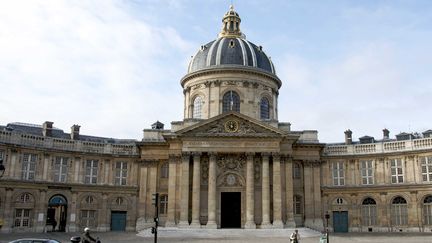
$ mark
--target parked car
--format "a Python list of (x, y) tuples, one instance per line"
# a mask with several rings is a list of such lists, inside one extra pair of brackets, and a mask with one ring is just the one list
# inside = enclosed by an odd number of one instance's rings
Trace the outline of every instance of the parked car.
[(25, 238), (23, 239), (19, 239), (12, 241), (8, 242), (11, 243), (60, 243), (62, 242), (52, 239), (45, 239), (29, 238)]

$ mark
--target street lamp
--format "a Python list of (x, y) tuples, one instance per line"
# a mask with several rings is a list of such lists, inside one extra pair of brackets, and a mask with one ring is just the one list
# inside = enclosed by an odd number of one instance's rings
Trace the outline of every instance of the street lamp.
[(0, 179), (2, 177), (5, 171), (5, 166), (3, 164), (3, 159), (0, 159)]
[(328, 225), (330, 224), (328, 224), (330, 216), (327, 210), (325, 215), (326, 223), (326, 237), (327, 243), (329, 243), (329, 234)]

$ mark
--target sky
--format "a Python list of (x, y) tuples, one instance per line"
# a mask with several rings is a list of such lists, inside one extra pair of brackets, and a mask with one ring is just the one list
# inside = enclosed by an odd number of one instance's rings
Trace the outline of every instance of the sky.
[(292, 123), (292, 130), (317, 130), (320, 142), (344, 142), (344, 130), (352, 129), (354, 141), (365, 135), (382, 139), (382, 129), (389, 128), (391, 137), (401, 132), (422, 132), (432, 128), (432, 0), (361, 0), (287, 0), (273, 1), (251, 0), (91, 0), (79, 1), (57, 0), (0, 0), (0, 125), (15, 122), (41, 124), (45, 121), (52, 121), (56, 127), (68, 132), (73, 124), (81, 124), (81, 134), (142, 140), (142, 131), (159, 119), (168, 129), (171, 122), (183, 120), (183, 93), (179, 80), (186, 74), (188, 62), (200, 46), (215, 39), (221, 28), (221, 18), (232, 3), (242, 19), (241, 29), (249, 41), (262, 46), (267, 55), (271, 56), (278, 76), (283, 83), (279, 93), (279, 121)]

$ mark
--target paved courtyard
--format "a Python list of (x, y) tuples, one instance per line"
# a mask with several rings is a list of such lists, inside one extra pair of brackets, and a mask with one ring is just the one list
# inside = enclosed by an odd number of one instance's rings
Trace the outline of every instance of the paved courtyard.
[[(159, 235), (158, 242), (163, 243), (179, 242), (208, 243), (219, 243), (223, 242), (244, 243), (262, 243), (266, 242), (277, 243), (285, 243), (289, 242), (289, 236), (293, 229), (275, 230), (257, 230), (253, 231), (247, 230), (187, 230), (161, 229)], [(432, 243), (432, 233), (349, 233), (345, 234), (331, 234), (330, 243), (353, 243), (357, 242), (384, 243), (406, 242), (413, 243)], [(106, 233), (95, 233), (92, 235), (100, 237), (102, 243), (128, 242), (133, 243), (153, 242), (153, 237), (147, 232), (142, 232), (138, 234), (131, 232), (108, 232)], [(69, 242), (70, 237), (79, 234), (73, 233), (62, 233), (57, 232), (53, 233), (24, 233), (0, 234), (0, 243), (5, 243), (14, 239), (31, 237), (46, 238), (51, 238), (59, 240), (62, 242)], [(320, 240), (320, 233), (307, 229), (299, 229), (301, 236), (301, 243), (318, 243)]]

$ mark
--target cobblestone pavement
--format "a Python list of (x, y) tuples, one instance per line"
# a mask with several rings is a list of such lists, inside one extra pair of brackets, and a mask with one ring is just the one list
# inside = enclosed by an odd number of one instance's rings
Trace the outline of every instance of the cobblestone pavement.
[[(359, 242), (372, 243), (403, 243), (407, 242), (412, 243), (432, 243), (432, 233), (361, 233), (349, 233), (345, 234), (332, 234), (329, 243), (355, 243)], [(163, 237), (158, 238), (158, 243), (184, 242), (201, 243), (220, 243), (224, 242), (241, 243), (263, 243), (267, 242), (276, 243), (288, 243), (289, 241), (287, 237), (268, 237), (266, 238), (247, 235), (240, 237), (226, 237), (222, 235), (217, 238), (208, 239), (198, 238), (187, 238), (180, 235), (177, 237)], [(153, 238), (145, 237), (141, 237), (132, 232), (126, 233), (106, 232), (108, 233), (95, 233), (92, 235), (100, 237), (102, 243), (114, 243), (118, 242), (139, 243), (153, 242)], [(68, 243), (71, 236), (78, 235), (75, 233), (62, 233), (56, 232), (54, 233), (24, 233), (0, 234), (0, 243), (5, 243), (15, 239), (28, 237), (49, 238), (57, 239), (64, 243)], [(319, 243), (319, 237), (314, 236), (312, 237), (302, 237), (300, 243)]]

